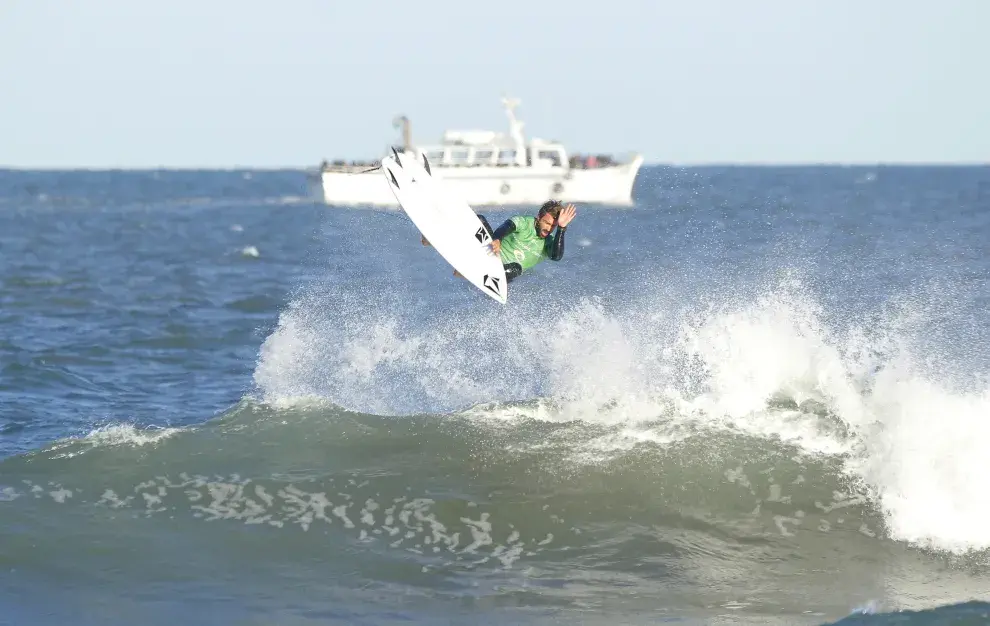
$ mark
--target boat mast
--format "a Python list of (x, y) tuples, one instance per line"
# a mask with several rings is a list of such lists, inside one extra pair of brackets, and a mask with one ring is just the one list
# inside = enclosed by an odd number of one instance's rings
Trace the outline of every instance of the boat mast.
[(409, 119), (403, 115), (396, 117), (393, 121), (393, 127), (395, 128), (402, 127), (403, 152), (408, 152), (412, 150), (411, 135), (411, 131)]
[(522, 131), (524, 123), (518, 120), (514, 113), (514, 109), (522, 102), (517, 98), (512, 98), (502, 97), (501, 100), (506, 109), (506, 113), (509, 121), (509, 134), (515, 145), (516, 152), (515, 161), (517, 166), (524, 166), (526, 162), (526, 149), (524, 136)]

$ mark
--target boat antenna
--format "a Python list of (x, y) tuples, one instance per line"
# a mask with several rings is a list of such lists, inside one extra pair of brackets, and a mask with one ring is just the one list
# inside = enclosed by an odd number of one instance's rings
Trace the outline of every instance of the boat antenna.
[(412, 146), (411, 135), (411, 129), (408, 117), (404, 115), (400, 115), (393, 119), (393, 128), (402, 128), (402, 133), (403, 151), (410, 151)]

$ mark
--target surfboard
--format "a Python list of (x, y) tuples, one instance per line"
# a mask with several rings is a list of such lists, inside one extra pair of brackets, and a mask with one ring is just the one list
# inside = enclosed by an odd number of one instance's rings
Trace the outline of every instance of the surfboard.
[(500, 303), (505, 305), (507, 298), (507, 283), (501, 259), (491, 249), (492, 239), (473, 209), (464, 201), (451, 194), (432, 174), (432, 167), (424, 154), (419, 159), (407, 154), (400, 155), (394, 148), (391, 154), (382, 159), (382, 171), (390, 188), (404, 212), (436, 251), (470, 283)]

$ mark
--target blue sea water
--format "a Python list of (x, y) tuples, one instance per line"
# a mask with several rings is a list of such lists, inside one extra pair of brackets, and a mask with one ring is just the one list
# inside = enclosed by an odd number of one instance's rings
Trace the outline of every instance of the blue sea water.
[[(561, 263), (546, 262), (513, 284), (504, 308), (456, 278), (400, 211), (320, 205), (307, 197), (305, 173), (293, 171), (0, 172), (0, 622), (14, 624), (637, 623), (770, 624), (990, 624), (990, 420), (990, 167), (647, 167), (637, 182), (634, 208), (579, 206)], [(492, 224), (532, 207), (484, 209)]]

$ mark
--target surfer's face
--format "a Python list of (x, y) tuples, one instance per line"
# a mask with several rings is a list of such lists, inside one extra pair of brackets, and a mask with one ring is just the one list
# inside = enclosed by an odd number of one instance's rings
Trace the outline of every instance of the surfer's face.
[(555, 219), (551, 214), (547, 213), (538, 219), (536, 225), (537, 232), (539, 236), (545, 238), (552, 232), (555, 223)]

